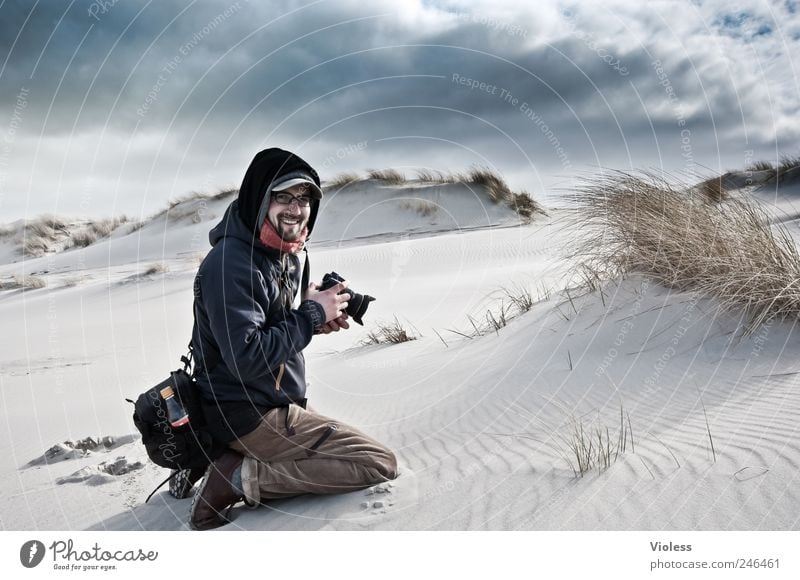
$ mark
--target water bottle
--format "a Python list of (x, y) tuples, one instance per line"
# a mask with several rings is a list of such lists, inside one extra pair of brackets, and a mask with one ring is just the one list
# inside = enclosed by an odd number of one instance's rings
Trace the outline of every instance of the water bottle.
[(170, 422), (171, 426), (176, 428), (189, 423), (189, 417), (188, 413), (183, 407), (179, 401), (175, 396), (174, 390), (170, 385), (160, 390), (160, 393), (165, 402), (167, 411), (167, 415)]

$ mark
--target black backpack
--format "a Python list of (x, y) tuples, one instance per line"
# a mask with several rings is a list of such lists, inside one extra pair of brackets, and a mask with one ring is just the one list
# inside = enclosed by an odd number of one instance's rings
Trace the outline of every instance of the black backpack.
[[(192, 356), (192, 348), (190, 344), (188, 356), (181, 356), (184, 367), (170, 373), (168, 378), (139, 395), (136, 401), (127, 400), (134, 404), (133, 423), (141, 434), (142, 442), (151, 461), (160, 466), (173, 470), (173, 474), (158, 487), (154, 492), (179, 471), (187, 469), (203, 469), (224, 453), (225, 444), (214, 439), (207, 429), (202, 407), (202, 401), (197, 385), (189, 372)], [(166, 413), (166, 405), (159, 391), (170, 385), (178, 400), (189, 415), (189, 422), (179, 427), (171, 426)]]

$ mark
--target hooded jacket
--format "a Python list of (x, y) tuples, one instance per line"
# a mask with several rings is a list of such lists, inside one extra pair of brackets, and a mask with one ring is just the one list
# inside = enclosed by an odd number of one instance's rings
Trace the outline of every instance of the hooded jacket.
[[(305, 365), (302, 351), (325, 320), (324, 308), (315, 301), (305, 300), (294, 310), (292, 304), (300, 285), (300, 261), (298, 256), (264, 246), (259, 239), (258, 211), (274, 180), (292, 172), (301, 171), (310, 175), (319, 186), (319, 176), (306, 162), (290, 152), (274, 148), (262, 151), (254, 158), (244, 177), (237, 200), (232, 202), (221, 221), (210, 231), (209, 238), (212, 248), (200, 266), (194, 284), (195, 321), (192, 338), (195, 361), (195, 378), (205, 403), (205, 414), (211, 432), (218, 439), (228, 442), (254, 429), (263, 413), (273, 407), (304, 402), (306, 390)], [(319, 209), (319, 200), (312, 200), (308, 223), (309, 237)]]

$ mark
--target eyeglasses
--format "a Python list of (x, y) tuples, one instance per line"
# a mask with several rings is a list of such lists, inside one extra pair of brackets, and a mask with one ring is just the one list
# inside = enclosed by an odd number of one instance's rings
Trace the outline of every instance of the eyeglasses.
[(299, 207), (308, 207), (311, 201), (311, 197), (307, 195), (303, 195), (296, 197), (291, 194), (290, 193), (279, 193), (274, 193), (272, 196), (276, 203), (283, 205), (290, 205), (295, 201)]

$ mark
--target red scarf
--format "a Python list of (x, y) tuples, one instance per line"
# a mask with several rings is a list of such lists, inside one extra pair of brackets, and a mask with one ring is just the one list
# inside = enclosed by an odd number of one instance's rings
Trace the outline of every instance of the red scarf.
[(278, 250), (283, 253), (287, 253), (296, 254), (302, 249), (308, 234), (308, 228), (304, 227), (299, 236), (298, 240), (290, 242), (282, 239), (278, 234), (271, 222), (267, 218), (261, 228), (259, 239), (266, 246)]

